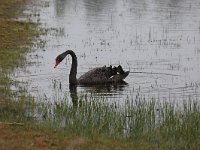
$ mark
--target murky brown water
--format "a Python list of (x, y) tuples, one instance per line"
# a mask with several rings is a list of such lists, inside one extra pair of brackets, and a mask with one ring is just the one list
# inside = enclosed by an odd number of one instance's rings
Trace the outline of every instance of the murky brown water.
[(92, 68), (107, 65), (117, 65), (121, 64), (125, 70), (132, 71), (126, 79), (127, 85), (123, 85), (102, 87), (97, 86), (89, 87), (79, 86), (77, 89), (79, 95), (86, 93), (90, 94), (92, 92), (94, 96), (100, 97), (104, 96), (112, 100), (119, 100), (123, 101), (127, 96), (132, 97), (139, 93), (147, 98), (152, 97), (169, 101), (180, 100), (184, 100), (189, 98), (196, 99), (200, 97), (200, 17), (200, 0), (139, 0), (62, 0), (54, 0), (44, 1), (49, 6), (40, 8), (29, 6), (25, 13), (33, 12), (40, 13), (40, 17), (34, 17), (40, 22), (42, 27), (55, 28), (59, 30), (50, 32), (49, 34), (40, 38), (47, 42), (44, 48), (33, 47), (34, 52), (26, 56), (30, 62), (38, 62), (36, 63), (30, 63), (24, 68), (19, 70), (13, 75), (15, 79), (26, 82), (28, 90), (30, 93), (39, 99), (55, 100), (66, 99), (70, 98), (68, 78), (71, 60), (69, 56), (67, 63), (63, 63), (56, 69), (53, 68), (56, 56), (68, 49), (74, 50), (78, 58), (78, 76)]

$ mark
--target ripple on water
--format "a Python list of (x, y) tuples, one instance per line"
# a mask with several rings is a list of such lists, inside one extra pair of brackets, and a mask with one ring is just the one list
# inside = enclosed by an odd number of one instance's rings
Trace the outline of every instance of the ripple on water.
[(126, 79), (127, 85), (97, 87), (93, 86), (90, 87), (82, 86), (77, 87), (77, 95), (93, 93), (93, 97), (105, 97), (111, 100), (120, 100), (122, 103), (128, 96), (134, 98), (138, 93), (146, 97), (154, 97), (159, 99), (172, 100), (181, 100), (189, 98), (199, 98), (200, 91), (199, 87), (200, 81), (200, 65), (199, 61), (200, 55), (199, 51), (200, 41), (200, 7), (198, 0), (191, 1), (173, 1), (169, 0), (161, 1), (136, 1), (128, 0), (124, 1), (118, 0), (108, 0), (96, 1), (86, 0), (78, 1), (70, 0), (66, 1), (58, 0), (48, 0), (48, 7), (31, 7), (27, 6), (27, 13), (35, 12), (39, 13), (39, 21), (43, 28), (57, 29), (50, 33), (39, 38), (46, 43), (43, 48), (33, 47), (33, 52), (27, 55), (28, 65), (24, 68), (16, 72), (13, 77), (21, 81), (27, 82), (28, 91), (39, 99), (45, 96), (51, 101), (61, 99), (70, 99), (68, 78), (71, 61), (70, 57), (56, 69), (53, 68), (55, 57), (67, 49), (73, 49), (77, 55), (79, 64), (78, 69), (78, 76), (92, 68), (107, 65), (117, 65), (121, 64), (125, 70), (129, 70), (132, 72)]

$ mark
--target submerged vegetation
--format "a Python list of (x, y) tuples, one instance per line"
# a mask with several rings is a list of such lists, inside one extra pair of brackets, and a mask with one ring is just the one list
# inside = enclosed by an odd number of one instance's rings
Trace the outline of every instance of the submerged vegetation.
[(102, 98), (97, 99), (90, 96), (84, 95), (76, 98), (74, 106), (68, 99), (57, 99), (53, 102), (49, 102), (45, 100), (36, 101), (31, 97), (27, 96), (26, 90), (20, 87), (15, 91), (10, 90), (12, 85), (17, 85), (16, 81), (12, 81), (9, 77), (9, 73), (15, 69), (18, 65), (23, 65), (24, 57), (28, 50), (27, 45), (31, 44), (33, 38), (38, 35), (36, 24), (29, 22), (21, 22), (14, 19), (20, 12), (17, 8), (26, 2), (23, 0), (14, 0), (10, 1), (2, 0), (0, 3), (0, 68), (0, 149), (35, 149), (39, 148), (66, 149), (134, 149), (200, 149), (200, 105), (197, 100), (188, 99), (183, 103), (178, 104), (159, 101), (153, 99), (146, 99), (139, 95), (134, 98), (127, 98), (124, 104), (114, 103), (110, 103)]

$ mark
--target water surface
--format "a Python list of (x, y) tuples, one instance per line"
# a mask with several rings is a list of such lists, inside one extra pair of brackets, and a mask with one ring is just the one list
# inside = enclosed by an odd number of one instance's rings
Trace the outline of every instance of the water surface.
[(88, 0), (44, 0), (40, 2), (47, 5), (47, 7), (34, 7), (31, 5), (27, 6), (25, 13), (30, 13), (34, 12), (40, 14), (35, 18), (43, 28), (52, 28), (49, 33), (40, 37), (41, 43), (45, 42), (45, 47), (33, 47), (33, 52), (27, 55), (28, 63), (26, 67), (18, 70), (13, 76), (16, 79), (25, 82), (29, 92), (38, 99), (46, 99), (52, 101), (63, 99), (71, 99), (69, 89), (68, 77), (71, 64), (70, 56), (55, 69), (53, 68), (56, 56), (68, 49), (73, 49), (78, 58), (78, 77), (90, 69), (107, 65), (121, 65), (126, 70), (130, 70), (131, 74), (124, 80), (129, 84), (125, 85), (97, 86), (87, 87), (78, 85), (77, 90), (78, 95), (92, 93), (94, 97), (105, 97), (109, 100), (122, 102), (128, 97), (135, 97), (138, 93), (146, 98), (152, 97), (168, 101), (177, 101), (191, 99), (198, 99), (200, 95), (200, 17), (200, 2), (197, 0), (186, 1), (174, 0)]

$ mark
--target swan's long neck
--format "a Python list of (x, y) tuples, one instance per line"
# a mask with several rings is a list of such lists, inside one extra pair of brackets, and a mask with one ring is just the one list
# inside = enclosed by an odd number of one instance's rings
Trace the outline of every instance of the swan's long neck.
[(76, 79), (77, 71), (77, 67), (78, 63), (77, 62), (77, 58), (75, 54), (72, 50), (68, 50), (64, 53), (67, 55), (70, 54), (72, 58), (72, 63), (70, 72), (69, 77), (69, 81), (70, 85), (76, 85), (77, 83), (77, 77)]

